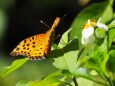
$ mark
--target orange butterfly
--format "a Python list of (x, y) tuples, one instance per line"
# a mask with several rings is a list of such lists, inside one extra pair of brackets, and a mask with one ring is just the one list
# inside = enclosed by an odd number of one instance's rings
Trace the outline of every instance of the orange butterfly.
[(50, 51), (52, 39), (53, 37), (52, 38), (54, 30), (59, 23), (60, 22), (60, 18), (58, 17), (57, 16), (52, 26), (46, 33), (35, 35), (25, 39), (18, 44), (11, 53), (10, 55), (14, 56), (21, 55), (26, 56), (31, 60), (40, 60), (45, 59), (49, 51)]

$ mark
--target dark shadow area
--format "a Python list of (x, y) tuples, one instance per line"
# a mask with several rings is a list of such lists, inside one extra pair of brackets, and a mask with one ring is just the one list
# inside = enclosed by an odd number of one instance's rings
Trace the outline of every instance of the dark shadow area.
[(49, 53), (48, 58), (56, 58), (60, 56), (62, 56), (66, 53), (70, 51), (74, 51), (78, 50), (79, 46), (79, 43), (77, 38), (74, 38), (71, 42), (61, 49), (57, 49), (53, 50)]

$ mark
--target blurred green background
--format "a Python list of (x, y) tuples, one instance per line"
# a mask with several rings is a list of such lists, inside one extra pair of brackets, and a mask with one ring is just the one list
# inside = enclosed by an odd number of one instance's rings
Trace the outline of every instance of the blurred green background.
[[(56, 35), (62, 34), (68, 29), (69, 29), (72, 23), (72, 22), (76, 16), (82, 9), (91, 4), (96, 2), (105, 1), (103, 0), (0, 0), (0, 73), (3, 67), (11, 65), (12, 61), (13, 61), (22, 57), (18, 57), (14, 58), (11, 56), (9, 56), (9, 54), (18, 43), (22, 40), (33, 35), (45, 32), (50, 28), (48, 28), (40, 22), (40, 20), (44, 21), (47, 25), (51, 26), (55, 18), (55, 17), (60, 16), (58, 17), (63, 17), (64, 14), (68, 14), (67, 15), (60, 23), (56, 29)], [(1, 78), (0, 76), (0, 86), (15, 86), (15, 85), (18, 81), (25, 80), (25, 81), (38, 80), (55, 71), (57, 69), (52, 66), (52, 59), (46, 59), (48, 60), (38, 61), (29, 61), (20, 68), (11, 74), (4, 78)], [(59, 37), (56, 41), (56, 43), (58, 43)]]

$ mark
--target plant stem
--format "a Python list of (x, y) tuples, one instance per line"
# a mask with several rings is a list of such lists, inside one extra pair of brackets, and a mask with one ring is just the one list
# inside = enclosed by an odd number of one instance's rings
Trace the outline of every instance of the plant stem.
[(74, 81), (75, 86), (78, 86), (78, 84), (76, 80), (76, 77), (74, 75), (73, 79), (73, 83)]
[(114, 86), (114, 84), (112, 80), (110, 78), (106, 77), (107, 80), (110, 86)]

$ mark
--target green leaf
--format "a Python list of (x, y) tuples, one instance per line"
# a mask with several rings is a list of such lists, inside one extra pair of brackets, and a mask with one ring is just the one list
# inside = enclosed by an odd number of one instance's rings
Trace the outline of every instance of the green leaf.
[(100, 59), (101, 57), (99, 57), (100, 63), (100, 66), (104, 74), (105, 73), (106, 75), (107, 69), (106, 68), (107, 62), (109, 59), (109, 57), (107, 45), (107, 39), (106, 37), (102, 45), (101, 46), (100, 45), (98, 49), (99, 53), (101, 53), (102, 54), (102, 59)]
[(97, 83), (93, 81), (80, 77), (76, 80), (78, 81), (78, 86), (108, 86), (102, 83)]
[(36, 82), (31, 82), (30, 81), (29, 86), (57, 86), (62, 82), (56, 79), (51, 78), (53, 79), (43, 80)]
[(55, 72), (42, 79), (43, 80), (29, 81), (30, 82), (23, 81), (17, 82), (19, 83), (15, 85), (18, 86), (58, 86), (63, 83), (64, 83), (69, 86), (72, 86), (70, 84), (65, 82), (59, 79), (62, 79), (58, 77), (61, 76), (62, 76), (64, 75), (60, 72), (62, 71), (56, 71), (58, 72)]
[(25, 59), (21, 59), (13, 61), (14, 62), (10, 65), (12, 66), (4, 67), (2, 70), (1, 76), (4, 77), (6, 76), (17, 69), (21, 66), (26, 62), (28, 61), (28, 58), (23, 58)]
[[(82, 27), (85, 22), (87, 22), (88, 19), (93, 19), (91, 18), (98, 20), (100, 16), (102, 18), (101, 21), (102, 23), (106, 23), (110, 21), (112, 19), (113, 15), (112, 7), (109, 5), (107, 1), (106, 2), (96, 3), (91, 5), (87, 7), (79, 13), (72, 24), (72, 30), (70, 32), (69, 38), (70, 40), (74, 38), (76, 35), (80, 41), (81, 39), (81, 35)], [(108, 14), (109, 12), (109, 16), (108, 18)]]
[(71, 72), (72, 74), (76, 69), (76, 64), (78, 56), (78, 51), (71, 51), (64, 54), (64, 55), (57, 58), (56, 58), (54, 63), (52, 64), (57, 68), (58, 68), (62, 70), (67, 70)]
[(24, 81), (22, 80), (15, 85), (16, 86), (29, 86), (28, 81)]
[[(61, 49), (57, 49), (53, 50), (48, 54), (48, 58), (57, 58), (64, 55), (66, 53), (70, 51), (74, 51), (78, 50), (78, 40), (79, 39), (75, 38), (69, 42), (66, 46)], [(73, 45), (74, 45), (74, 46), (73, 47)]]
[(112, 6), (114, 2), (114, 0), (109, 0), (109, 4)]
[(106, 64), (107, 66), (107, 61), (109, 60), (109, 56), (110, 55), (106, 54), (105, 53), (104, 58), (101, 64), (100, 63), (101, 67), (101, 68), (103, 72), (103, 73), (107, 75), (107, 69)]
[(103, 38), (107, 37), (106, 36), (106, 31), (102, 29), (97, 29), (95, 30), (96, 34), (96, 37)]
[(61, 82), (62, 81), (58, 80), (59, 79), (55, 77), (59, 76), (63, 74), (59, 71), (54, 73), (53, 73), (49, 75), (42, 80), (38, 81), (31, 81), (29, 82), (29, 86), (58, 86)]
[(89, 71), (88, 72), (86, 68), (79, 68), (75, 70), (77, 71), (74, 72), (74, 75), (78, 77), (82, 77), (90, 80), (95, 81), (95, 80), (91, 75)]
[(110, 29), (115, 28), (115, 23), (114, 25), (110, 24), (106, 26)]
[(110, 52), (109, 65), (110, 70), (114, 73), (115, 73), (115, 50), (111, 50)]
[(89, 58), (85, 65), (86, 68), (90, 68), (97, 71), (101, 76), (102, 72), (104, 74), (106, 74), (107, 70), (106, 69), (106, 65), (109, 58), (109, 56), (107, 46), (107, 39), (106, 37), (104, 41), (101, 45), (97, 45), (95, 51), (94, 50), (90, 56), (89, 54), (89, 57), (87, 58)]
[[(89, 82), (92, 82), (93, 80), (93, 83), (97, 83), (102, 85), (106, 85), (106, 84), (98, 80), (97, 77), (91, 75), (89, 71), (86, 70), (88, 69), (83, 68), (79, 68), (75, 70), (77, 71), (74, 72), (74, 75), (78, 77), (77, 82), (78, 80), (78, 84), (81, 84), (84, 86), (84, 84), (80, 83), (79, 78), (83, 77), (85, 79), (88, 81), (88, 80), (92, 80)], [(82, 79), (81, 83), (83, 81)], [(89, 84), (88, 82), (87, 84)], [(93, 84), (91, 85), (93, 86)], [(90, 83), (90, 84), (91, 84), (92, 83)], [(80, 85), (80, 86), (81, 86), (82, 85)]]
[(86, 78), (90, 77), (90, 75), (86, 69), (84, 68), (77, 68), (79, 69), (75, 69), (77, 70), (73, 73), (77, 76), (81, 76)]
[(114, 19), (111, 23), (111, 24), (108, 25), (109, 29), (109, 48), (112, 42), (115, 38), (115, 21)]
[(107, 38), (108, 37), (106, 37), (101, 45), (102, 46), (97, 46), (97, 47), (96, 51), (98, 49), (99, 52), (103, 54), (106, 54), (108, 52), (107, 45), (107, 41), (108, 43)]
[(108, 25), (107, 25), (109, 29), (115, 28), (115, 19)]
[(110, 25), (115, 25), (115, 18), (111, 23)]
[(59, 71), (55, 72), (51, 74), (44, 78), (47, 79), (53, 78), (57, 76), (64, 75), (60, 72), (62, 71)]
[(58, 45), (58, 47), (62, 48), (67, 45), (65, 44), (68, 44), (69, 40), (68, 38), (69, 34), (69, 33), (71, 29), (70, 29), (66, 31), (62, 36)]
[(109, 48), (110, 48), (112, 43), (115, 38), (115, 28), (111, 28), (108, 33), (109, 37)]
[(95, 55), (98, 55), (98, 51), (97, 53), (96, 51), (92, 53), (88, 58), (89, 58), (86, 62), (84, 66), (84, 67), (89, 69), (89, 68), (93, 70), (94, 70), (99, 73), (101, 70), (100, 69), (100, 65), (99, 65), (96, 57), (98, 57)]

